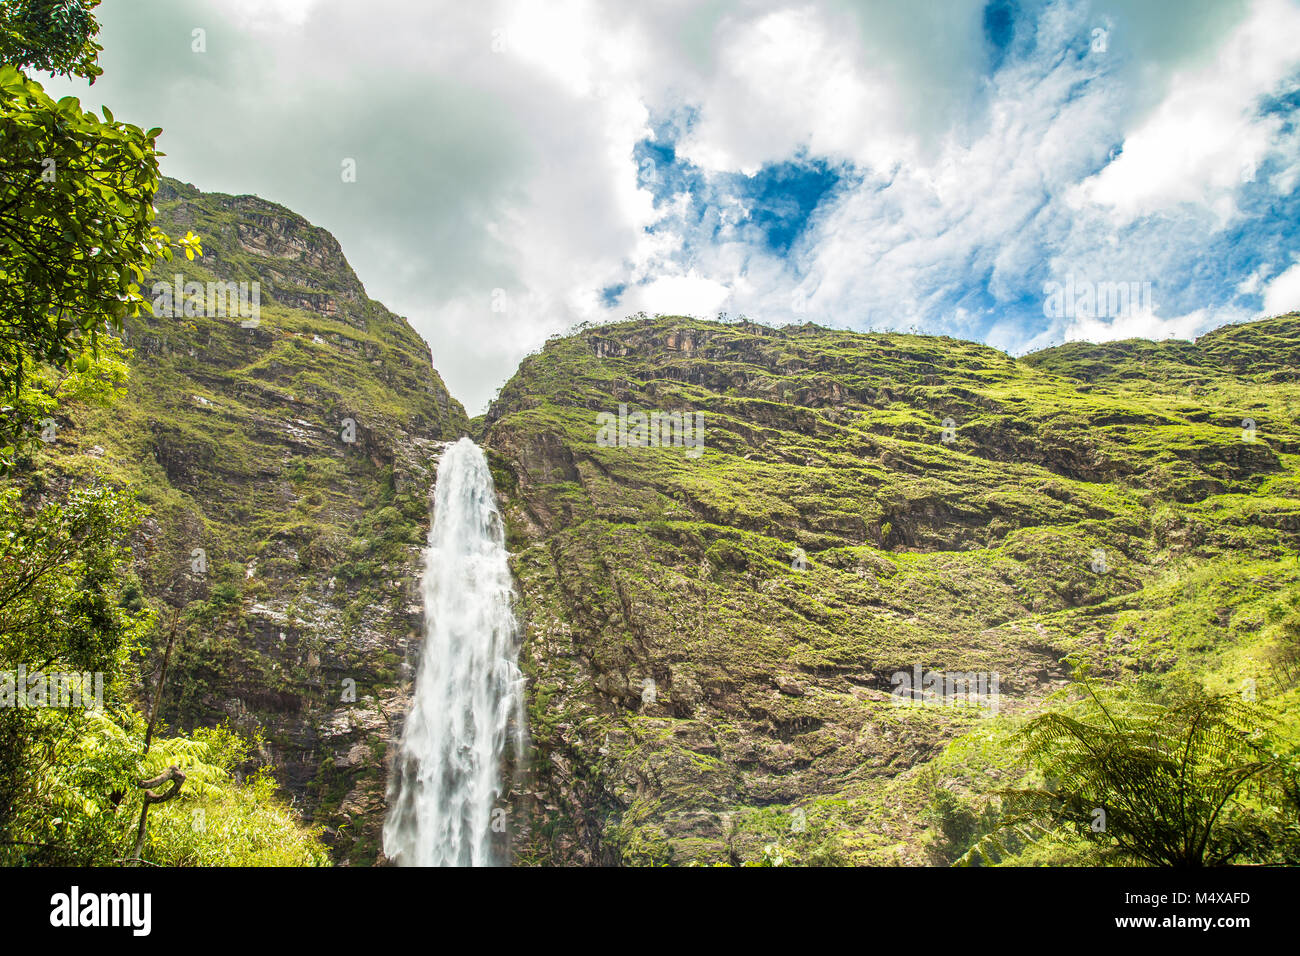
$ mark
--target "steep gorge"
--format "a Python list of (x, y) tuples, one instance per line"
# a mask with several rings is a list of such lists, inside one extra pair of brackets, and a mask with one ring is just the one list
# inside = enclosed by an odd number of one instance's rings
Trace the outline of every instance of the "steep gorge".
[[(422, 626), (419, 584), (435, 468), (444, 444), (469, 433), (486, 449), (501, 502), (519, 597), (531, 756), (505, 799), (516, 862), (577, 864), (755, 862), (774, 846), (791, 862), (940, 863), (926, 811), (939, 787), (973, 799), (1018, 773), (1000, 743), (1011, 723), (1065, 686), (1084, 661), (1106, 676), (1159, 675), (1184, 666), (1218, 688), (1269, 681), (1280, 616), (1300, 602), (1300, 372), (1300, 318), (1294, 315), (1219, 330), (1195, 342), (1072, 344), (1018, 359), (981, 345), (944, 338), (648, 317), (559, 336), (524, 361), (486, 415), (471, 421), (441, 383), (428, 348), (407, 322), (369, 298), (332, 237), (281, 206), (166, 181), (157, 205), (162, 228), (202, 235), (204, 258), (161, 268), (149, 281), (259, 282), (259, 318), (179, 313), (128, 321), (132, 376), (127, 398), (110, 409), (78, 409), (42, 456), (39, 481), (92, 472), (137, 489), (152, 513), (135, 542), (136, 567), (149, 596), (186, 611), (167, 681), (162, 718), (184, 728), (226, 720), (263, 740), (261, 754), (308, 821), (322, 825), (338, 862), (377, 862), (392, 746), (409, 703)], [(702, 413), (704, 448), (698, 458), (679, 447), (609, 447), (597, 442), (599, 415), (628, 410)], [(999, 717), (973, 708), (898, 706), (893, 675), (918, 669), (999, 675)], [(143, 696), (153, 693), (167, 619), (141, 665)]]

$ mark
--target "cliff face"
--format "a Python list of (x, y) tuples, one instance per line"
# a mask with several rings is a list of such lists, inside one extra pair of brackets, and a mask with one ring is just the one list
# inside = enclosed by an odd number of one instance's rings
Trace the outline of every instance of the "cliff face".
[[(943, 859), (927, 813), (938, 787), (960, 794), (985, 793), (1018, 774), (998, 744), (1014, 721), (1064, 684), (1080, 662), (1107, 676), (1168, 673), (1176, 665), (1224, 688), (1265, 677), (1276, 618), (1300, 596), (1296, 553), (1300, 538), (1299, 320), (1295, 315), (1225, 329), (1190, 343), (1074, 344), (1017, 360), (990, 348), (949, 339), (659, 318), (578, 331), (526, 359), (481, 424), (504, 502), (521, 599), (534, 757), (531, 800), (519, 801), (522, 862), (607, 863), (754, 861), (776, 854), (791, 862), (922, 863)], [(899, 706), (898, 673), (998, 675), (999, 706)], [(607, 427), (623, 406), (634, 439), (638, 412), (702, 412), (703, 447), (626, 447)]]
[[(125, 340), (134, 349), (128, 397), (110, 410), (81, 413), (59, 433), (59, 468), (97, 470), (136, 488), (153, 511), (133, 549), (148, 594), (189, 607), (168, 674), (161, 719), (185, 727), (227, 720), (264, 738), (263, 755), (309, 821), (325, 824), (337, 859), (368, 863), (376, 860), (386, 778), (385, 751), (404, 706), (411, 658), (418, 650), (420, 553), (428, 527), (429, 494), (439, 443), (464, 434), (468, 420), (432, 366), (429, 349), (405, 321), (367, 297), (332, 236), (281, 207), (257, 198), (203, 193), (168, 180), (157, 200), (159, 226), (176, 236), (192, 228), (204, 241), (201, 261), (164, 264), (142, 286), (158, 283), (155, 317), (129, 320)], [(144, 693), (151, 696), (162, 650), (157, 645), (143, 659)], [(171, 618), (164, 614), (157, 641), (163, 643)], [(240, 311), (238, 282), (250, 282)]]
[[(578, 331), (526, 359), (485, 418), (471, 425), (434, 370), (428, 348), (404, 320), (370, 300), (331, 235), (261, 199), (207, 194), (168, 180), (157, 204), (163, 229), (202, 236), (205, 256), (157, 270), (157, 315), (129, 321), (130, 394), (109, 410), (78, 410), (44, 454), (38, 480), (91, 471), (135, 488), (152, 511), (133, 548), (148, 595), (184, 611), (162, 701), (162, 719), (184, 728), (227, 720), (263, 739), (263, 755), (309, 821), (323, 824), (338, 861), (378, 861), (389, 748), (408, 701), (422, 618), (418, 587), (437, 452), (476, 425), (503, 501), (524, 632), (532, 756), (506, 800), (519, 863), (797, 862), (900, 864), (945, 860), (932, 812), (939, 791), (971, 800), (1017, 777), (1004, 740), (1019, 716), (1038, 708), (1084, 663), (1102, 675), (1157, 680), (1182, 668), (1213, 687), (1268, 686), (1281, 622), (1300, 602), (1300, 319), (1293, 315), (1221, 330), (1193, 343), (1072, 344), (1017, 360), (987, 347), (941, 338), (659, 318)], [(903, 676), (934, 671), (997, 683), (997, 706), (910, 706), (893, 694)], [(142, 697), (152, 699), (171, 612), (141, 657)], [(636, 444), (642, 414), (658, 413), (661, 441)]]

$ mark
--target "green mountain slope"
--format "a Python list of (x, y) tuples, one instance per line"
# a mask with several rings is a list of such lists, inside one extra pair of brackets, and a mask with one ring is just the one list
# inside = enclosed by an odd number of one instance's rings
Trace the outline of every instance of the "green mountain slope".
[[(532, 790), (521, 799), (523, 862), (743, 862), (776, 853), (793, 862), (924, 863), (951, 858), (933, 815), (942, 799), (971, 800), (1020, 773), (997, 744), (1019, 717), (1037, 710), (1086, 661), (1101, 676), (1194, 674), (1212, 687), (1295, 694), (1283, 675), (1300, 584), (1299, 317), (1292, 315), (1221, 330), (1191, 343), (1072, 344), (1017, 360), (988, 347), (945, 338), (724, 324), (664, 317), (577, 331), (527, 358), (480, 425), (503, 497), (520, 588), (535, 756)], [(705, 450), (696, 458), (680, 447), (606, 447), (597, 441), (601, 413), (616, 413), (626, 410), (702, 412)], [(1000, 707), (900, 706), (893, 675), (921, 671), (998, 673)]]
[[(45, 480), (91, 469), (135, 488), (153, 512), (133, 550), (148, 595), (188, 609), (169, 669), (161, 718), (183, 728), (226, 720), (265, 739), (262, 757), (278, 767), (280, 780), (312, 822), (327, 824), (337, 858), (374, 862), (386, 781), (384, 754), (405, 698), (409, 659), (418, 651), (420, 551), (428, 528), (428, 495), (440, 442), (462, 435), (469, 423), (432, 366), (429, 349), (407, 322), (367, 297), (332, 236), (282, 207), (254, 197), (207, 193), (167, 180), (157, 200), (159, 226), (176, 236), (192, 230), (201, 236), (205, 255), (195, 263), (180, 259), (145, 282), (242, 282), (259, 282), (260, 316), (185, 314), (181, 301), (172, 302), (176, 315), (129, 320), (125, 338), (134, 351), (128, 395), (109, 411), (89, 410), (64, 423), (43, 464)], [(146, 699), (151, 699), (170, 616), (164, 613), (157, 646), (144, 663)]]

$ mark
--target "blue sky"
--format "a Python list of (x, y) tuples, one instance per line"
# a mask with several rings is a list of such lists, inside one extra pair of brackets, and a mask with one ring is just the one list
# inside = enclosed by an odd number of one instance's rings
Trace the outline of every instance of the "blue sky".
[[(93, 88), (63, 79), (48, 85), (144, 126), (163, 126), (164, 171), (208, 190), (257, 194), (285, 204), (335, 233), (371, 295), (407, 316), (431, 344), (436, 366), (471, 411), (480, 411), (525, 353), (570, 324), (637, 313), (738, 314), (773, 324), (808, 321), (861, 329), (915, 329), (981, 340), (1016, 353), (1069, 339), (1192, 337), (1217, 325), (1300, 308), (1300, 128), (1300, 4), (1295, 0), (899, 0), (589, 2), (502, 0), (478, 3), (318, 0), (108, 0), (102, 7), (105, 76)], [(1047, 314), (1048, 289), (1063, 284), (1149, 290), (1126, 308)], [(357, 182), (342, 181), (340, 163), (355, 159)]]

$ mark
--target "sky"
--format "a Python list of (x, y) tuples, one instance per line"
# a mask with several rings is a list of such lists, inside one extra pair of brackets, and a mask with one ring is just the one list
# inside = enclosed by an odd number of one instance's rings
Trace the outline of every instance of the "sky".
[(49, 79), (47, 89), (146, 128), (162, 126), (163, 172), (209, 191), (257, 195), (285, 205), (336, 235), (369, 295), (406, 317), (431, 345), (435, 367), (472, 415), (483, 410), (526, 353), (578, 322), (615, 320), (640, 312), (926, 332), (982, 341), (1016, 355), (1073, 339), (1189, 338), (1224, 324), (1300, 309), (1300, 0), (739, 0), (483, 0), (106, 0), (100, 8), (103, 76), (90, 89), (83, 80)]

